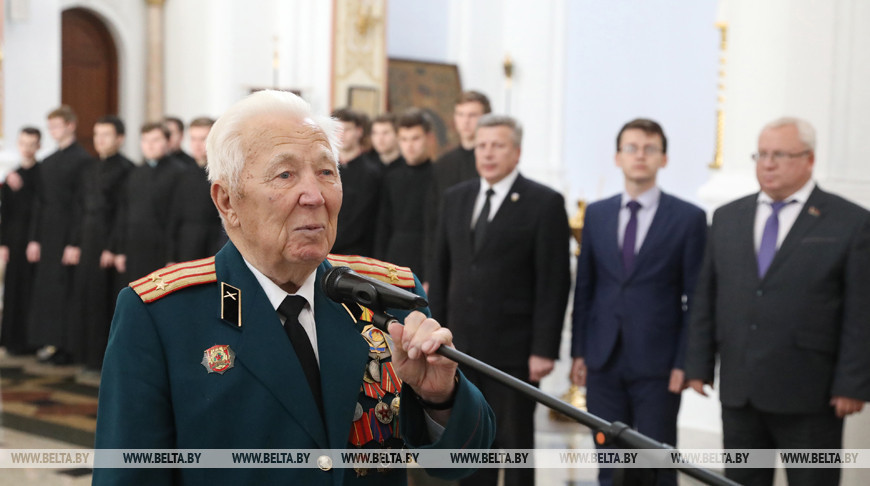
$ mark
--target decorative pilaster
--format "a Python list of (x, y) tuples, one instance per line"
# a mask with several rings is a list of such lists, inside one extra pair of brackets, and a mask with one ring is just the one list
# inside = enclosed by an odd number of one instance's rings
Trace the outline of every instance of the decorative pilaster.
[(159, 120), (164, 114), (164, 10), (165, 0), (146, 0), (147, 8), (147, 16), (146, 39), (147, 49), (146, 80), (146, 121)]

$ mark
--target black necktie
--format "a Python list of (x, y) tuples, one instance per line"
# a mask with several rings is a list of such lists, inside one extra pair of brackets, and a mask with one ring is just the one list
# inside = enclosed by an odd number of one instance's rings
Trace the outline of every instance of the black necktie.
[(494, 193), (493, 189), (491, 188), (486, 191), (486, 197), (485, 202), (479, 214), (474, 228), (473, 237), (474, 250), (476, 254), (482, 246), (487, 228), (491, 205), (490, 203), (491, 197)]
[(323, 418), (323, 408), (320, 379), (319, 368), (309, 336), (298, 320), (299, 314), (306, 304), (306, 300), (302, 297), (297, 295), (287, 295), (277, 310), (286, 320), (284, 326), (285, 331), (290, 340), (302, 367), (318, 408)]

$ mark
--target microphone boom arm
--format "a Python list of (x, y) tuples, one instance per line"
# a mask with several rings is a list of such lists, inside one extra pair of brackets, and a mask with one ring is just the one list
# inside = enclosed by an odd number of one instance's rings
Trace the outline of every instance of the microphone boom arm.
[[(658, 442), (620, 422), (608, 422), (594, 415), (579, 409), (562, 400), (473, 357), (454, 348), (440, 346), (436, 353), (487, 376), (525, 395), (542, 404), (567, 416), (593, 430), (596, 444), (601, 445), (613, 444), (634, 449), (659, 449), (677, 452), (677, 448)], [(739, 484), (711, 471), (690, 463), (673, 465), (676, 469), (706, 484), (718, 486), (740, 486)], [(389, 335), (388, 327), (391, 322), (399, 322), (396, 318), (382, 311), (373, 310), (372, 325)]]

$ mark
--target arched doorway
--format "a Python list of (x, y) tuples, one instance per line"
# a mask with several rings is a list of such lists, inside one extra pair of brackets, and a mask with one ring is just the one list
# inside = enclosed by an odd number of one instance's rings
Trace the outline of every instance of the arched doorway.
[(62, 103), (71, 106), (78, 115), (77, 139), (90, 152), (94, 154), (92, 138), (93, 126), (96, 120), (105, 114), (118, 114), (118, 61), (115, 43), (105, 23), (91, 11), (81, 8), (75, 8), (62, 11)]

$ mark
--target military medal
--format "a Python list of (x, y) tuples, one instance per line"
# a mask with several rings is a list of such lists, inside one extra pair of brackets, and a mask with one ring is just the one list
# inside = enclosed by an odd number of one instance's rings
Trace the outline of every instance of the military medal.
[(367, 372), (368, 376), (370, 376), (373, 381), (377, 383), (381, 381), (381, 371), (380, 362), (375, 359), (370, 360), (367, 366)]
[(394, 397), (390, 404), (390, 408), (394, 416), (396, 416), (399, 414), (400, 402), (400, 397), (396, 396), (397, 397)]
[(379, 401), (375, 407), (375, 415), (378, 421), (383, 424), (387, 425), (391, 423), (393, 419), (393, 412), (390, 406), (383, 401)]
[(201, 364), (207, 369), (208, 373), (217, 373), (222, 374), (234, 366), (235, 352), (227, 345), (216, 345), (205, 350), (203, 354), (203, 358)]
[(362, 405), (358, 402), (357, 401), (354, 413), (353, 420), (355, 422), (361, 419), (363, 415), (363, 410)]

